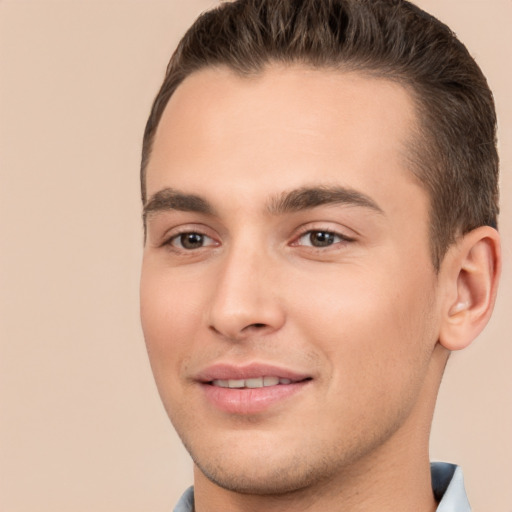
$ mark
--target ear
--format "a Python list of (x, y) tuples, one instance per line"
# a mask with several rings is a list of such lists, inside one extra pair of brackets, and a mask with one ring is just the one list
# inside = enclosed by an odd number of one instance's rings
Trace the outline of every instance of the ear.
[(445, 292), (442, 304), (442, 318), (439, 337), (440, 344), (449, 350), (459, 350), (466, 347), (473, 341), (486, 325), (490, 317), (494, 306), (501, 267), (501, 256), (499, 234), (495, 229), (487, 226), (482, 226), (466, 234), (449, 249), (443, 261), (439, 278), (443, 280), (443, 288)]

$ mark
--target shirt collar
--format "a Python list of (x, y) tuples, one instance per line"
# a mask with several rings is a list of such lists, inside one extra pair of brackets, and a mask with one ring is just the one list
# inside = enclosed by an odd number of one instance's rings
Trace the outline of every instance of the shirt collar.
[(462, 471), (460, 467), (453, 464), (438, 462), (431, 463), (432, 486), (434, 494), (439, 503), (436, 512), (471, 512), (465, 489)]

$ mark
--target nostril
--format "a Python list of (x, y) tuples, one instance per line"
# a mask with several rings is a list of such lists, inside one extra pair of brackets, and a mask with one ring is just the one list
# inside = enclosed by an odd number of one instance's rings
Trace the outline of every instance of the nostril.
[(268, 327), (268, 325), (264, 323), (254, 323), (248, 325), (241, 330), (244, 332), (259, 331), (263, 330)]

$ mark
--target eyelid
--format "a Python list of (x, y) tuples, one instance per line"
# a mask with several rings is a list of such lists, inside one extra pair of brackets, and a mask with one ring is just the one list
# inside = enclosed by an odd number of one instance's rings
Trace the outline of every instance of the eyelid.
[[(341, 229), (341, 227), (335, 227), (322, 225), (309, 224), (301, 226), (293, 236), (292, 242), (289, 244), (293, 246), (297, 246), (310, 247), (297, 243), (301, 238), (311, 233), (316, 232), (322, 232), (331, 234), (339, 237), (342, 241), (325, 247), (332, 247), (332, 246), (342, 242), (346, 242), (348, 243), (356, 241), (356, 236), (353, 236), (346, 234), (345, 230)], [(325, 248), (316, 247), (312, 246), (316, 249), (321, 249), (325, 250)], [(352, 230), (349, 231), (353, 232)]]
[[(349, 242), (345, 238), (338, 234), (332, 232), (316, 230), (311, 230), (300, 236), (297, 240), (296, 245), (304, 247), (311, 247), (315, 249), (326, 249), (336, 245), (345, 242)], [(334, 240), (330, 243), (323, 246), (318, 246), (311, 243), (307, 243), (307, 241), (301, 243), (302, 239), (307, 239), (308, 236), (311, 240), (312, 233), (323, 233), (332, 236)]]
[[(205, 234), (194, 231), (184, 231), (186, 232), (176, 234), (169, 238), (166, 243), (171, 246), (180, 250), (187, 251), (187, 252), (192, 250), (196, 251), (202, 248), (213, 246), (217, 246), (218, 245), (213, 238)], [(203, 240), (203, 244), (202, 246), (192, 249), (185, 248), (181, 242), (178, 246), (173, 243), (180, 240), (183, 235), (187, 235), (189, 234), (195, 234), (201, 236)], [(206, 240), (210, 240), (211, 243), (204, 243)]]
[(214, 242), (215, 243), (209, 243), (203, 247), (219, 246), (220, 243), (217, 237), (212, 233), (213, 230), (202, 224), (185, 224), (167, 230), (163, 236), (161, 246), (166, 246), (178, 250), (182, 250), (187, 252), (191, 251), (174, 245), (173, 246), (172, 241), (185, 234), (194, 233), (202, 236)]

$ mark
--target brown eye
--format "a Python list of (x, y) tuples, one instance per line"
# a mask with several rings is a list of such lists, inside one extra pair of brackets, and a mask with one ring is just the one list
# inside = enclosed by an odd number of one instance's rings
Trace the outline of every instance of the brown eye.
[(188, 249), (196, 249), (202, 246), (204, 242), (203, 235), (196, 233), (188, 233), (180, 235), (180, 242), (183, 248)]
[(335, 242), (336, 237), (333, 233), (321, 231), (314, 231), (309, 234), (309, 240), (312, 246), (317, 247), (325, 247), (331, 245)]
[(213, 239), (207, 236), (200, 233), (192, 232), (186, 232), (178, 235), (172, 238), (169, 242), (169, 244), (180, 249), (188, 250), (192, 250), (201, 248), (210, 245), (214, 245)]
[(298, 241), (298, 245), (314, 247), (319, 248), (327, 247), (345, 240), (347, 240), (342, 236), (332, 232), (319, 230), (312, 230), (305, 233), (300, 237)]

